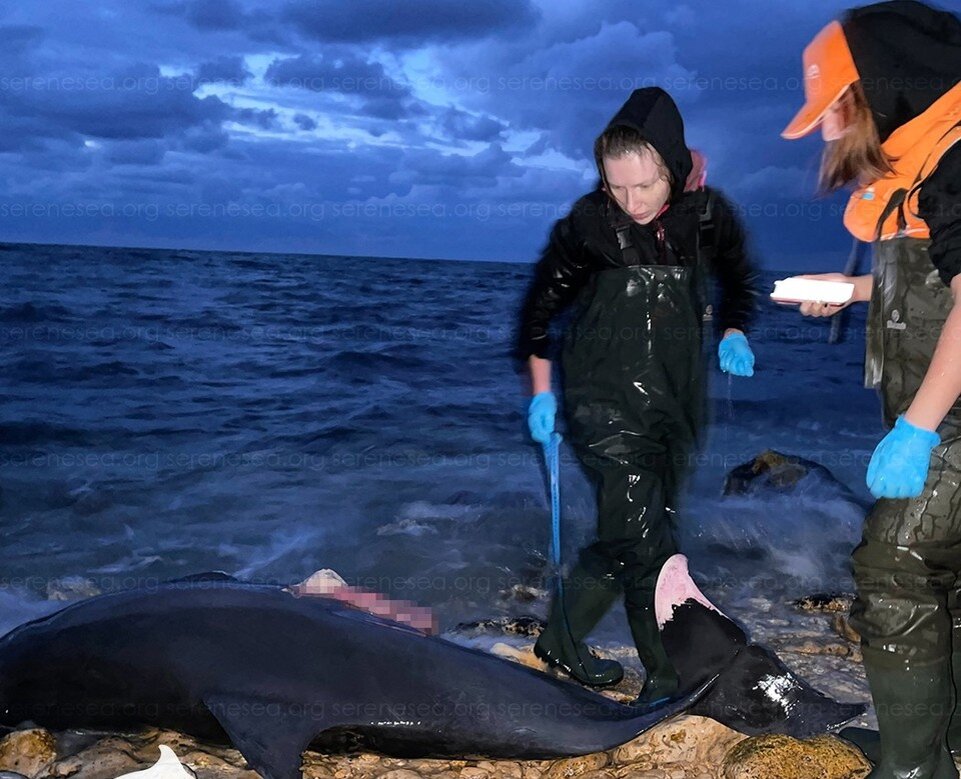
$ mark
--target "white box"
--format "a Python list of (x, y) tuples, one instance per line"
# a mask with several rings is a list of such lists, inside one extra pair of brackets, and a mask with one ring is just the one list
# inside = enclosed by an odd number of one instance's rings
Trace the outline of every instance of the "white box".
[(797, 277), (791, 277), (786, 279), (775, 281), (775, 287), (770, 297), (774, 301), (780, 303), (793, 303), (816, 302), (841, 305), (850, 301), (854, 291), (854, 283), (830, 281)]

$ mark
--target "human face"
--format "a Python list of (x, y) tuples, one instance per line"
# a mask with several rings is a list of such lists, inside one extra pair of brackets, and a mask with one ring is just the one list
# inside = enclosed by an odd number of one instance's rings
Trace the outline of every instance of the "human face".
[(830, 105), (824, 115), (821, 122), (821, 131), (824, 142), (839, 140), (847, 130), (845, 118), (845, 114), (841, 97)]
[(633, 153), (615, 158), (603, 157), (603, 165), (607, 191), (622, 209), (638, 224), (648, 224), (653, 220), (667, 201), (670, 194), (670, 185), (663, 175), (650, 152), (641, 154)]

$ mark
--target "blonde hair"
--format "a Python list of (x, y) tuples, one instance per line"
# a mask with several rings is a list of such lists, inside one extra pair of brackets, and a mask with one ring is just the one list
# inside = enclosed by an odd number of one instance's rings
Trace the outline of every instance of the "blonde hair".
[(634, 128), (624, 125), (614, 125), (606, 129), (596, 140), (594, 146), (594, 157), (600, 177), (606, 189), (607, 182), (603, 164), (604, 157), (616, 159), (634, 154), (642, 155), (649, 153), (663, 179), (673, 185), (673, 176), (659, 152)]
[(878, 130), (860, 80), (850, 85), (838, 100), (842, 124), (846, 130), (840, 138), (827, 143), (822, 156), (819, 174), (819, 189), (826, 194), (850, 184), (861, 186), (880, 179), (893, 172), (893, 159), (886, 154), (882, 148)]

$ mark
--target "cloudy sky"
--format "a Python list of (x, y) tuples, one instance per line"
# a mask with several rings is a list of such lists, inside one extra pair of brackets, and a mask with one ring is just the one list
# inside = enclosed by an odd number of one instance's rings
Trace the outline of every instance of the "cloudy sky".
[(805, 42), (847, 5), (836, 0), (726, 0), (722, 3), (666, 0), (360, 0), (114, 0), (21, 2), (0, 0), (0, 240), (59, 243), (523, 261), (535, 258), (551, 224), (596, 180), (590, 159), (592, 140), (633, 88), (658, 84), (672, 92), (686, 119), (689, 145), (706, 152), (710, 181), (740, 204), (761, 261), (766, 267), (831, 269), (842, 265), (849, 247), (838, 212), (844, 200), (814, 197), (820, 140), (782, 141), (779, 132), (803, 101), (799, 59)]

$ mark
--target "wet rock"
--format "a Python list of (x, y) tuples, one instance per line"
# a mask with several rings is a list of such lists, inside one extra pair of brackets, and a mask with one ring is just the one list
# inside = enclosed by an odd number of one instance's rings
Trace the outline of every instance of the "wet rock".
[(460, 623), (454, 627), (452, 632), (463, 634), (496, 633), (537, 638), (544, 628), (544, 621), (532, 616), (521, 616), (519, 617), (501, 617), (471, 622)]
[(547, 665), (535, 657), (532, 651), (520, 649), (516, 648), (504, 643), (497, 643), (492, 646), (490, 650), (495, 655), (521, 664), (534, 669), (544, 671)]
[(146, 769), (156, 763), (161, 743), (170, 747), (184, 766), (195, 773), (198, 779), (258, 779), (259, 775), (248, 768), (238, 750), (206, 743), (201, 745), (192, 737), (173, 731), (148, 728), (136, 734), (111, 736), (103, 738), (74, 755), (62, 759), (53, 765), (48, 773), (50, 777), (68, 777), (72, 779), (114, 779), (124, 774)]
[(829, 642), (813, 641), (809, 640), (798, 644), (783, 645), (783, 651), (811, 655), (825, 655), (843, 657), (851, 657), (857, 648), (847, 644), (842, 644), (835, 642)]
[(547, 590), (530, 585), (522, 584), (516, 584), (508, 589), (499, 591), (498, 596), (502, 600), (524, 603), (529, 603), (546, 599), (548, 594)]
[(793, 606), (802, 611), (824, 613), (849, 613), (853, 600), (853, 596), (848, 594), (828, 593), (816, 593), (793, 601)]
[(61, 601), (69, 601), (87, 598), (102, 594), (100, 588), (92, 581), (80, 576), (70, 576), (48, 582), (46, 589), (46, 596), (48, 600)]
[(829, 469), (815, 462), (800, 457), (771, 450), (766, 450), (750, 461), (737, 466), (728, 473), (723, 488), (723, 495), (747, 495), (767, 492), (792, 493), (804, 482), (815, 480), (834, 489), (843, 498), (859, 505), (863, 504), (856, 495), (833, 475)]
[(57, 760), (56, 740), (50, 732), (41, 728), (32, 728), (9, 733), (0, 740), (0, 770), (9, 771), (21, 774), (32, 779), (46, 773), (47, 769)]
[(772, 450), (766, 450), (752, 460), (737, 466), (728, 473), (723, 490), (723, 495), (746, 494), (756, 491), (761, 487), (782, 491), (788, 491), (807, 475), (812, 466), (821, 467), (808, 461)]
[(860, 779), (870, 773), (871, 767), (864, 757), (855, 747), (833, 736), (818, 736), (812, 739), (800, 740), (781, 735), (764, 735), (743, 740), (732, 748), (724, 760), (723, 779)]
[(3, 770), (0, 770), (0, 779), (29, 779), (22, 774), (15, 772)]
[(564, 779), (574, 777), (579, 777), (606, 767), (610, 762), (608, 754), (604, 752), (563, 759), (552, 762), (547, 770), (542, 775), (543, 779)]
[[(614, 750), (613, 759), (616, 764), (629, 764), (632, 770), (639, 772), (644, 771), (674, 769), (697, 771), (702, 773), (710, 766), (720, 766), (731, 747), (745, 738), (745, 736), (711, 719), (690, 715), (682, 715), (661, 723), (632, 741)], [(698, 777), (698, 772), (689, 774)]]
[(847, 641), (859, 645), (861, 639), (860, 635), (855, 629), (850, 626), (848, 618), (846, 614), (835, 614), (832, 623), (832, 628), (836, 634)]
[(523, 770), (520, 763), (504, 760), (502, 761), (482, 761), (478, 762), (477, 767), (488, 772), (499, 779), (523, 779)]

